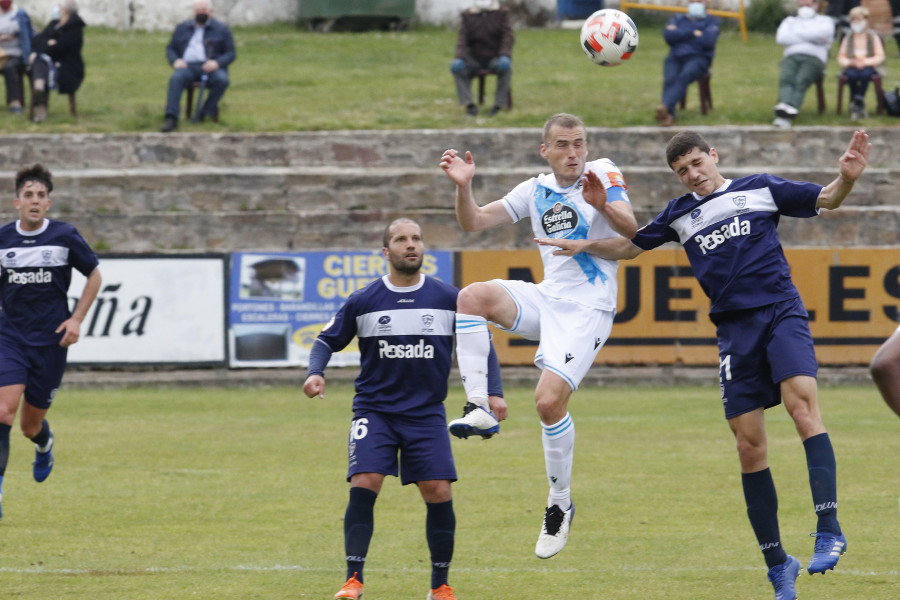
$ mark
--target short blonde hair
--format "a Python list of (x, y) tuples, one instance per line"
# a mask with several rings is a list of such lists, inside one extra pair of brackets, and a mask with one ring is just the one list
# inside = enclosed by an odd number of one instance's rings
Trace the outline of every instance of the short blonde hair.
[(870, 13), (867, 7), (861, 6), (856, 6), (849, 11), (849, 20), (863, 19), (867, 19)]

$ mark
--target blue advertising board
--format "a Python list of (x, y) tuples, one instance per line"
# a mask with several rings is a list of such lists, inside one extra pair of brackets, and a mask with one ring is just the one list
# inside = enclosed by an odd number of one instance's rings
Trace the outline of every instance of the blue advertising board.
[[(318, 251), (281, 253), (233, 253), (231, 257), (229, 290), (228, 331), (231, 367), (307, 366), (310, 349), (317, 335), (350, 294), (388, 273), (387, 263), (380, 251)], [(446, 251), (426, 252), (422, 268), (424, 274), (453, 283), (453, 253)], [(359, 365), (359, 355), (356, 343), (351, 343), (345, 350), (332, 356), (330, 366)]]

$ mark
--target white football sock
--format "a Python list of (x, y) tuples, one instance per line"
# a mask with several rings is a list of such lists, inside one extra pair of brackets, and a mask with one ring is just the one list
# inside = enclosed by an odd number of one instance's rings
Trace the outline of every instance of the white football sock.
[(487, 387), (487, 368), (490, 349), (490, 338), (486, 318), (479, 316), (456, 313), (456, 347), (457, 361), (464, 388), (469, 401), (489, 410)]
[(544, 449), (546, 470), (550, 489), (547, 506), (557, 505), (564, 510), (568, 510), (571, 504), (570, 493), (570, 486), (574, 452), (575, 429), (573, 420), (567, 412), (565, 417), (557, 423), (549, 425), (542, 423), (542, 441)]

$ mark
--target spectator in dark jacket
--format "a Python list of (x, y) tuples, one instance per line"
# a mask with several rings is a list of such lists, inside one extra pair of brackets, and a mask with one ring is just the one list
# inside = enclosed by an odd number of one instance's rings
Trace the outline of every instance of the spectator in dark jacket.
[(496, 115), (508, 102), (511, 83), (511, 54), (514, 41), (514, 33), (507, 8), (500, 6), (498, 0), (474, 0), (473, 6), (463, 12), (454, 59), (451, 64), (460, 104), (466, 107), (467, 115), (475, 116), (479, 113), (471, 92), (471, 82), (477, 70), (488, 69), (497, 75), (497, 85), (494, 104), (490, 112), (490, 116)]
[(22, 82), (26, 62), (31, 53), (31, 42), (33, 35), (33, 28), (28, 14), (10, 0), (0, 0), (0, 64), (6, 87), (6, 102), (10, 111), (17, 114), (22, 112), (24, 101), (24, 92)]
[(719, 18), (706, 14), (706, 3), (702, 1), (690, 0), (687, 12), (671, 18), (663, 33), (664, 38), (670, 49), (663, 66), (663, 80), (662, 103), (657, 107), (655, 117), (660, 126), (672, 126), (675, 122), (675, 107), (684, 98), (689, 85), (702, 77), (708, 72), (712, 62), (719, 33)]
[(165, 121), (161, 131), (168, 132), (177, 129), (181, 95), (184, 89), (205, 77), (208, 95), (204, 104), (199, 107), (201, 120), (207, 117), (218, 120), (218, 104), (229, 84), (228, 67), (237, 57), (231, 29), (222, 22), (212, 18), (213, 9), (210, 0), (196, 0), (193, 5), (194, 19), (177, 24), (166, 50), (166, 58), (175, 70), (170, 78), (165, 113)]
[(76, 0), (62, 0), (57, 6), (50, 22), (41, 33), (35, 36), (32, 41), (32, 52), (29, 58), (29, 68), (32, 72), (33, 90), (32, 102), (34, 106), (33, 121), (38, 123), (44, 121), (47, 115), (47, 95), (54, 87), (62, 94), (74, 94), (79, 88), (85, 77), (85, 68), (82, 56), (84, 22), (78, 14)]

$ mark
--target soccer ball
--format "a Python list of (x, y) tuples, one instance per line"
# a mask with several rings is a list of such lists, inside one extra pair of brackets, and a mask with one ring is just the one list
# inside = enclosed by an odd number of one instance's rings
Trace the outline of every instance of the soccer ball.
[(581, 45), (584, 51), (594, 63), (603, 66), (616, 66), (629, 59), (638, 46), (639, 37), (637, 28), (631, 18), (623, 12), (613, 9), (602, 9), (589, 16), (582, 26), (580, 35)]

